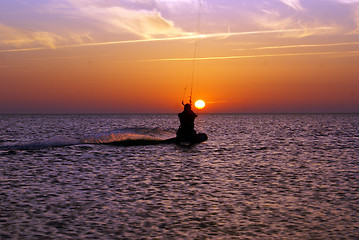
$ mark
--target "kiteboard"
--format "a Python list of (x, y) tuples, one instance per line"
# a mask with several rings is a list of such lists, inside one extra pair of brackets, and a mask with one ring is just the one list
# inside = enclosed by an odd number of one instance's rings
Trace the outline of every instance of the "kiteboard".
[(198, 133), (194, 135), (180, 137), (176, 137), (168, 139), (162, 141), (162, 143), (168, 144), (170, 143), (174, 143), (178, 145), (185, 146), (189, 146), (203, 142), (207, 140), (208, 138), (206, 134), (204, 133)]
[(137, 146), (148, 145), (169, 144), (175, 144), (183, 146), (191, 146), (195, 144), (198, 144), (207, 140), (208, 138), (206, 134), (204, 133), (197, 133), (197, 134), (189, 136), (180, 137), (176, 137), (163, 140), (155, 139), (131, 139), (118, 141), (108, 142), (103, 143), (101, 144), (116, 146)]

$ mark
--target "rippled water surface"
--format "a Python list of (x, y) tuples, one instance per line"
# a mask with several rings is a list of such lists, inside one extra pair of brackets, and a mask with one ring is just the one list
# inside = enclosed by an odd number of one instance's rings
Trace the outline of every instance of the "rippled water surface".
[(0, 116), (0, 190), (0, 239), (223, 239), (359, 239), (359, 115), (200, 115), (196, 124), (198, 131), (207, 133), (209, 141), (190, 147), (182, 147), (174, 145), (153, 145), (120, 147), (99, 144), (103, 142), (131, 138), (147, 138), (164, 139), (174, 136), (178, 122), (176, 115), (4, 115)]

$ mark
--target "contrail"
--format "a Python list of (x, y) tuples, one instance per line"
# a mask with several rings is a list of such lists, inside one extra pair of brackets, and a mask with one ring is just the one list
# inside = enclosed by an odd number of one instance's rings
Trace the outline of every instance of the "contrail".
[[(239, 56), (241, 55), (229, 56), (208, 57), (202, 57), (195, 59), (198, 60), (216, 60), (237, 59), (255, 58), (272, 57), (291, 56), (295, 56), (316, 55), (324, 55), (337, 54), (346, 53), (355, 54), (359, 54), (359, 51), (334, 51), (332, 52), (315, 52), (297, 53), (293, 53), (273, 54), (253, 55), (245, 55)], [(144, 60), (144, 62), (174, 61), (191, 61), (194, 59), (190, 58), (169, 58), (165, 59), (156, 59)]]
[(256, 50), (272, 49), (276, 49), (293, 48), (310, 47), (321, 47), (338, 46), (356, 45), (358, 45), (359, 43), (359, 42), (345, 42), (341, 43), (337, 43), (319, 44), (312, 44), (298, 45), (294, 45), (276, 46), (272, 46), (264, 47), (252, 48)]
[[(227, 38), (227, 37), (247, 35), (260, 34), (282, 33), (295, 32), (299, 32), (304, 30), (302, 29), (281, 29), (279, 30), (269, 30), (259, 31), (237, 32), (233, 33), (229, 32), (222, 33), (202, 34), (190, 34), (182, 36), (165, 38), (141, 39), (135, 40), (115, 41), (103, 42), (91, 43), (87, 43), (67, 45), (58, 46), (54, 48), (48, 47), (25, 48), (17, 49), (10, 49), (0, 50), (0, 53), (12, 52), (33, 51), (69, 48), (81, 47), (96, 46), (110, 45), (140, 43), (151, 42), (167, 41), (184, 40), (200, 38), (200, 39), (213, 38), (223, 37)], [(316, 28), (312, 28), (309, 30), (333, 30), (333, 27), (318, 27)]]

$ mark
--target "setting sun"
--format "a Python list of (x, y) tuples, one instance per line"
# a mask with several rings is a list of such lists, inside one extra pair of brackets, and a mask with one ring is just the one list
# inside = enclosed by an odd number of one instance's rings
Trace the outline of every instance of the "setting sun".
[(197, 100), (195, 103), (195, 107), (198, 109), (203, 109), (205, 106), (205, 102), (202, 100)]

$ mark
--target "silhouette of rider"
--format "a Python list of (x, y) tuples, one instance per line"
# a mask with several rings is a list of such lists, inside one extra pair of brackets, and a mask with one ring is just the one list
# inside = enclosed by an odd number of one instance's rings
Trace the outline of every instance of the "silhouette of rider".
[(187, 103), (188, 104), (183, 104), (183, 101), (182, 103), (184, 106), (184, 108), (183, 112), (179, 113), (178, 115), (180, 122), (180, 126), (177, 132), (177, 138), (191, 136), (196, 134), (196, 132), (194, 129), (194, 121), (197, 116), (198, 115), (194, 113), (191, 108), (191, 104)]

